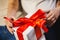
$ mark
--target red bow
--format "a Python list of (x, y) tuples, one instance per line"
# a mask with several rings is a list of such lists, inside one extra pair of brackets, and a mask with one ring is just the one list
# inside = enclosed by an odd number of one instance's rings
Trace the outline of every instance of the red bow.
[[(6, 17), (3, 17), (6, 19), (10, 21), (13, 25), (13, 27), (21, 26), (16, 30), (21, 30), (20, 31), (23, 32), (25, 29), (26, 31), (26, 27), (27, 28), (30, 26), (34, 27), (35, 29), (36, 34), (37, 38), (37, 40), (39, 39), (41, 35), (41, 31), (38, 32), (40, 33), (36, 33), (39, 31), (36, 31), (41, 29), (39, 28), (41, 28), (46, 32), (48, 32), (48, 29), (46, 27), (46, 20), (43, 18), (47, 18), (45, 16), (45, 12), (43, 12), (43, 11), (39, 9), (36, 13), (35, 13), (29, 18), (20, 18), (17, 20), (12, 21), (12, 20)], [(23, 37), (21, 37), (22, 35), (21, 36), (19, 32), (19, 31), (18, 31), (17, 31), (18, 35), (20, 35), (19, 38), (21, 38), (18, 40), (23, 40)], [(39, 34), (40, 34), (40, 35), (39, 36)]]

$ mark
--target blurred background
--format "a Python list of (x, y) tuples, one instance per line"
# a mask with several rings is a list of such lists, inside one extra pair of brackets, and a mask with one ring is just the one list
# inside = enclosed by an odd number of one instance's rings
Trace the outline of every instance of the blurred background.
[(4, 20), (3, 17), (6, 16), (8, 7), (8, 0), (0, 0), (0, 25), (3, 25), (4, 24)]
[[(0, 25), (5, 25), (4, 20), (4, 18), (3, 17), (7, 15), (8, 7), (8, 0), (0, 0)], [(18, 11), (16, 17), (17, 18), (20, 14), (22, 17), (21, 12), (21, 11)], [(23, 17), (25, 15), (24, 13)]]

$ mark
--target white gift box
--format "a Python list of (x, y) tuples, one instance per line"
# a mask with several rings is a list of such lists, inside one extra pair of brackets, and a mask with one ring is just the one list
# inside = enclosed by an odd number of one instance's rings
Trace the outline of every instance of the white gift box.
[[(24, 40), (37, 40), (37, 39), (34, 28), (31, 26), (30, 26), (22, 33), (23, 37)], [(15, 30), (14, 35), (15, 33), (16, 40), (19, 40), (19, 38), (17, 34), (17, 29), (20, 27), (14, 27), (16, 28), (12, 28)], [(46, 40), (44, 34), (43, 35), (43, 30), (41, 28), (42, 34), (42, 35), (39, 40)]]

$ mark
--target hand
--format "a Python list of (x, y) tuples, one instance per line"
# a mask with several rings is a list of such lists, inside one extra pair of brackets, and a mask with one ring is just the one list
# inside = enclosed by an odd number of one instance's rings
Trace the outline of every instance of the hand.
[(11, 24), (8, 20), (7, 20), (5, 20), (6, 25), (8, 30), (12, 35), (14, 31), (12, 28), (13, 28), (12, 22)]
[(52, 10), (47, 14), (47, 19), (49, 24), (50, 23), (49, 27), (50, 26), (52, 26), (56, 21), (60, 15), (59, 11), (60, 13), (60, 8), (56, 8)]

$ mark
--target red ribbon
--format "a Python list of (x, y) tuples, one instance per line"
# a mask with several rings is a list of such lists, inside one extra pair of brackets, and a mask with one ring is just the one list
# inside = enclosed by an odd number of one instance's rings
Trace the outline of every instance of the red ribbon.
[(22, 33), (30, 26), (34, 27), (35, 29), (35, 31), (37, 39), (38, 40), (41, 36), (42, 35), (41, 32), (40, 28), (41, 28), (46, 32), (48, 32), (48, 29), (44, 26), (46, 26), (46, 20), (43, 18), (47, 18), (45, 16), (45, 12), (43, 12), (43, 11), (39, 9), (39, 10), (35, 13), (29, 18), (20, 18), (17, 20), (12, 21), (12, 20), (6, 17), (3, 17), (8, 20), (12, 23), (14, 27), (19, 26), (20, 26), (17, 30), (17, 35), (18, 33), (19, 40), (24, 40), (23, 37)]

